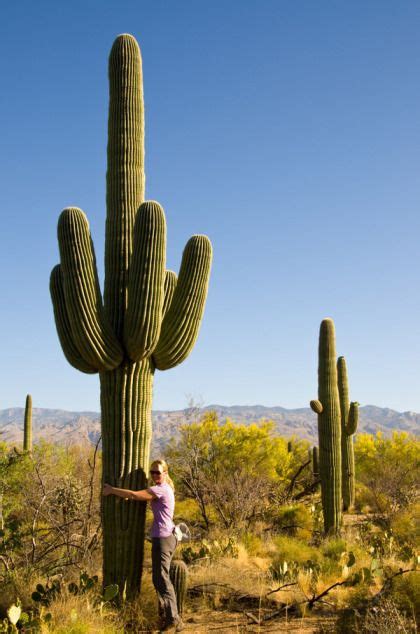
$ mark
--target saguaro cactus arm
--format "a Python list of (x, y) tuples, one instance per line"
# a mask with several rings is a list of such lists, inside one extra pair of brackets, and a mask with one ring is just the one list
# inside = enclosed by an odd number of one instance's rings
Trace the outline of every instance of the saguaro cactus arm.
[(346, 432), (348, 436), (355, 434), (358, 425), (359, 409), (359, 402), (351, 402), (349, 412), (347, 424), (346, 428)]
[(312, 467), (313, 475), (315, 476), (319, 476), (319, 459), (318, 448), (319, 447), (315, 446), (312, 449)]
[(206, 300), (212, 257), (212, 248), (209, 239), (202, 235), (192, 236), (184, 250), (178, 281), (170, 307), (163, 320), (160, 338), (153, 355), (154, 363), (159, 370), (166, 370), (182, 362), (189, 354), (193, 347), (198, 334)]
[(101, 371), (111, 370), (118, 366), (123, 358), (123, 351), (108, 323), (103, 312), (95, 259), (87, 218), (79, 208), (67, 208), (61, 214), (58, 225), (58, 234), (65, 301), (74, 343), (83, 359), (90, 365)]
[(164, 291), (164, 302), (162, 312), (162, 320), (169, 309), (173, 298), (177, 283), (177, 277), (176, 273), (168, 269), (165, 274)]
[(56, 328), (63, 352), (66, 358), (71, 365), (82, 372), (90, 374), (97, 373), (97, 369), (88, 363), (81, 357), (72, 337), (70, 323), (65, 303), (61, 266), (56, 264), (51, 273), (50, 280), (50, 292), (53, 305)]
[(130, 269), (128, 293), (128, 305), (124, 323), (125, 345), (131, 359), (138, 361), (150, 355), (157, 344), (160, 332), (164, 297), (165, 264), (166, 254), (166, 223), (163, 208), (152, 200), (141, 205), (136, 218), (134, 231), (133, 252)]

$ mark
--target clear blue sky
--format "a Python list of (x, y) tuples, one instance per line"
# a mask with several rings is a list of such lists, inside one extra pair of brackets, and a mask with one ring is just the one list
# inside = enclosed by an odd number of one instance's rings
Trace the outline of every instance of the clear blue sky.
[(19, 0), (1, 7), (1, 189), (1, 300), (0, 321), (1, 355), (0, 408), (23, 405), (29, 391), (35, 406), (99, 410), (99, 379), (79, 373), (67, 364), (57, 340), (48, 290), (49, 271), (58, 260), (56, 226), (60, 209), (71, 204), (80, 206), (88, 215), (103, 276), (107, 107), (108, 103), (107, 56), (116, 34), (130, 32), (139, 40), (143, 57), (146, 111), (147, 198), (159, 200), (166, 210), (168, 226), (168, 267), (178, 270), (183, 246), (191, 233), (208, 233), (214, 245), (214, 264), (206, 313), (198, 342), (188, 361), (174, 370), (156, 374), (154, 408), (184, 408), (189, 395), (204, 403), (280, 405), (303, 408), (317, 393), (317, 350), (319, 323), (327, 315), (336, 321), (338, 353), (347, 356), (353, 399), (370, 404), (420, 412), (420, 3), (391, 1), (173, 0), (76, 0), (61, 2)]

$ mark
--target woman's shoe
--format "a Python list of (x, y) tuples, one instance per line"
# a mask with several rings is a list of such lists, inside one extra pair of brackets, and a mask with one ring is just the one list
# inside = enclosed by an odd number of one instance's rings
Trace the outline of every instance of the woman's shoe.
[(175, 633), (180, 632), (184, 629), (184, 624), (181, 618), (179, 616), (177, 619), (166, 622), (166, 623), (160, 631), (163, 632), (171, 632)]

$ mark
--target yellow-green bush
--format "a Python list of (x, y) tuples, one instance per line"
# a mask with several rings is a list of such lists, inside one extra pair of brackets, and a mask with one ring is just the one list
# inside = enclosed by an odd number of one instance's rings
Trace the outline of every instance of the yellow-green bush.
[(397, 514), (414, 502), (420, 486), (420, 440), (404, 432), (394, 432), (391, 438), (386, 438), (379, 432), (374, 436), (367, 434), (358, 434), (355, 445), (356, 479), (366, 487), (363, 492), (364, 501), (376, 512), (388, 517)]
[(343, 552), (346, 552), (348, 548), (346, 540), (339, 538), (335, 538), (333, 537), (328, 539), (323, 543), (321, 547), (321, 551), (323, 556), (334, 561), (339, 561), (341, 557)]
[(246, 532), (241, 535), (241, 543), (245, 548), (248, 554), (248, 555), (256, 557), (263, 557), (267, 555), (267, 544), (258, 536), (251, 532)]
[(313, 516), (309, 508), (302, 504), (293, 504), (295, 505), (281, 506), (273, 519), (274, 527), (283, 531), (288, 535), (299, 538), (309, 540), (312, 534), (313, 522)]
[(298, 538), (285, 536), (278, 536), (273, 538), (273, 544), (275, 547), (275, 552), (273, 556), (273, 562), (274, 564), (285, 561), (290, 562), (304, 563), (309, 560), (316, 562), (319, 562), (321, 557), (319, 549), (308, 545), (307, 541), (302, 540)]
[(414, 546), (419, 544), (420, 532), (420, 502), (414, 504), (408, 508), (401, 511), (391, 518), (390, 525), (396, 540), (401, 543), (404, 542), (408, 542)]
[(399, 610), (405, 612), (408, 616), (415, 615), (417, 622), (420, 620), (420, 570), (417, 570), (398, 577), (393, 582), (392, 597)]

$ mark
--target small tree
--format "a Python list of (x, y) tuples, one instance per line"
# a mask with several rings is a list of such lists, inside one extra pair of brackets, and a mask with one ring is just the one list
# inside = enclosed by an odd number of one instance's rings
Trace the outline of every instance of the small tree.
[(420, 488), (420, 441), (405, 432), (394, 432), (391, 438), (385, 438), (379, 431), (376, 436), (361, 434), (357, 437), (355, 445), (357, 479), (365, 485), (370, 505), (375, 512), (380, 514), (386, 519), (390, 519), (402, 510), (406, 508), (418, 499)]
[(310, 464), (307, 458), (307, 448), (304, 442), (295, 442), (294, 452), (289, 452), (287, 440), (274, 435), (274, 422), (247, 425), (238, 424), (228, 420), (224, 423), (219, 422), (215, 413), (205, 413), (201, 421), (181, 426), (179, 438), (170, 443), (167, 453), (167, 457), (185, 495), (194, 499), (198, 505), (206, 530), (209, 526), (212, 512), (224, 528), (247, 528), (252, 523), (265, 515), (271, 504), (286, 501), (302, 493), (302, 482), (306, 483), (306, 476), (301, 476), (305, 469), (311, 480)]

